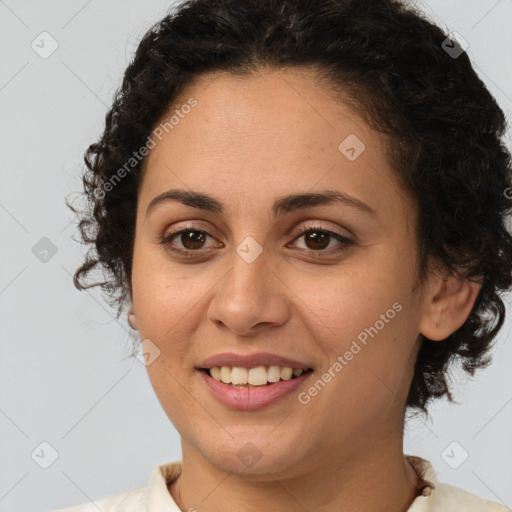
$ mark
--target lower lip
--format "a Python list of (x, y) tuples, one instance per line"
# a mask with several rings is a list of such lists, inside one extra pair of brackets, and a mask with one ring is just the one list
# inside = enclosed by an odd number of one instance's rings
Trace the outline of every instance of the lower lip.
[(209, 390), (218, 401), (226, 406), (241, 410), (255, 410), (263, 408), (275, 403), (296, 391), (301, 385), (313, 372), (310, 371), (287, 381), (280, 381), (260, 387), (235, 387), (225, 384), (214, 379), (205, 371), (199, 371)]

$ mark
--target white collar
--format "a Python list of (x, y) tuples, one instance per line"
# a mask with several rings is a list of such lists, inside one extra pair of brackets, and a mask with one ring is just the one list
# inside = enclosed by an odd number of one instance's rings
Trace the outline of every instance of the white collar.
[[(156, 467), (153, 471), (147, 488), (146, 497), (146, 504), (147, 512), (182, 512), (177, 505), (167, 487), (181, 474), (182, 468), (182, 461), (177, 461), (164, 464)], [(422, 482), (422, 495), (417, 497), (409, 509), (410, 512), (421, 509), (415, 508), (428, 497), (439, 482), (432, 466), (430, 462), (417, 456), (405, 455), (406, 459), (413, 467), (419, 476)]]

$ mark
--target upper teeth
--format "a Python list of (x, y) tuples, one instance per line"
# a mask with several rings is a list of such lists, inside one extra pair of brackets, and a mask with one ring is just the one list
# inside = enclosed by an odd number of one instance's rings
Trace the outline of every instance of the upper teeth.
[(293, 369), (289, 367), (282, 367), (275, 365), (268, 366), (270, 367), (261, 366), (253, 368), (233, 367), (222, 366), (209, 369), (209, 373), (215, 380), (220, 381), (226, 384), (241, 385), (247, 384), (255, 386), (265, 385), (269, 382), (277, 382), (281, 379), (286, 381), (291, 379), (294, 376), (299, 377), (305, 370), (301, 369)]

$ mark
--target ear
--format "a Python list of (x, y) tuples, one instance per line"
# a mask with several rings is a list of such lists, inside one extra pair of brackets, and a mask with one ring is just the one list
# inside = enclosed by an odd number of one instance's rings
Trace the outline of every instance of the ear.
[(464, 279), (446, 271), (440, 274), (434, 274), (430, 287), (424, 301), (424, 308), (419, 327), (420, 333), (431, 340), (440, 341), (448, 337), (465, 323), (470, 314), (481, 288), (481, 282), (477, 281)]
[(128, 322), (133, 329), (138, 330), (138, 324), (137, 319), (134, 313), (133, 306), (132, 304), (128, 312)]

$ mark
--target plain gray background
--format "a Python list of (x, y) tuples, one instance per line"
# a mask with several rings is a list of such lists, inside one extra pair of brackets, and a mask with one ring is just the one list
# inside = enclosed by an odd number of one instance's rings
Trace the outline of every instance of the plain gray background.
[[(145, 367), (136, 359), (124, 359), (132, 341), (124, 317), (118, 323), (97, 289), (79, 293), (73, 286), (71, 276), (80, 263), (84, 250), (71, 239), (75, 230), (74, 217), (63, 202), (81, 190), (80, 175), (84, 150), (102, 133), (106, 113), (127, 64), (146, 29), (166, 14), (170, 1), (98, 0), (0, 0), (0, 139), (2, 146), (0, 165), (0, 318), (2, 347), (0, 397), (0, 512), (43, 511), (83, 503), (100, 497), (146, 485), (154, 466), (181, 458), (179, 436), (161, 408), (149, 382)], [(494, 364), (471, 381), (454, 374), (455, 396), (461, 405), (450, 405), (443, 400), (431, 408), (432, 421), (411, 420), (406, 429), (405, 452), (430, 459), (440, 480), (512, 507), (511, 435), (512, 413), (510, 318), (512, 314), (508, 295), (507, 320), (494, 350)], [(417, 3), (446, 30), (459, 32), (469, 44), (467, 51), (478, 72), (509, 117), (512, 110), (512, 75), (510, 62), (512, 43), (512, 0), (436, 0)], [(58, 43), (58, 48), (45, 59), (30, 46), (34, 40), (42, 53)], [(46, 257), (39, 251), (49, 249)]]

